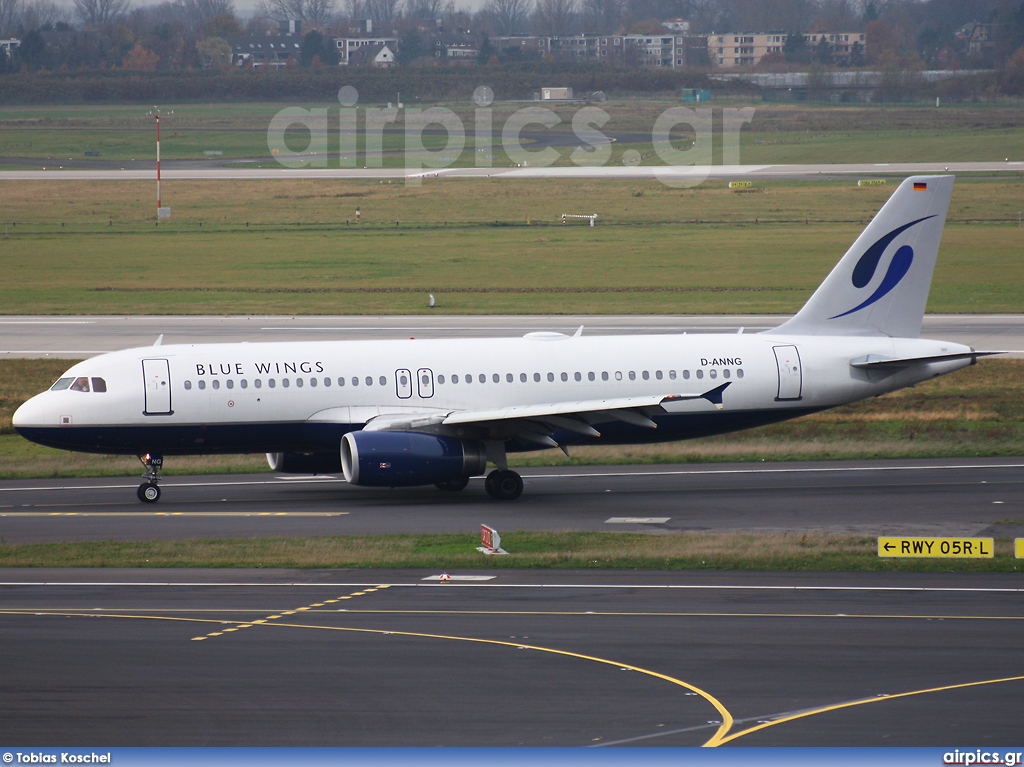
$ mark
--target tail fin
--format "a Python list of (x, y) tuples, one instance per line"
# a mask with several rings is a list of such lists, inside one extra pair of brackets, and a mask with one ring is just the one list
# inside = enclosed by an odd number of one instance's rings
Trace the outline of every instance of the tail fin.
[(795, 317), (769, 332), (802, 335), (879, 335), (908, 338), (919, 336), (924, 312), (953, 185), (954, 176), (918, 176), (906, 178)]

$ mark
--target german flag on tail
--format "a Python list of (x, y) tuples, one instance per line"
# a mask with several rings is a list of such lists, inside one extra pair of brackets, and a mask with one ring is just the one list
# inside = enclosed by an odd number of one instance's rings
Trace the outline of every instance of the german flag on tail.
[(913, 191), (927, 191), (927, 182), (915, 182), (913, 185)]

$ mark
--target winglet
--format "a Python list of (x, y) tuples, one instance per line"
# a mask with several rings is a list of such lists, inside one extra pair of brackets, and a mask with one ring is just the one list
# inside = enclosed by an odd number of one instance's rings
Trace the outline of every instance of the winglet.
[(730, 381), (719, 386), (702, 394), (701, 398), (705, 399), (715, 406), (718, 409), (723, 409), (723, 400), (722, 396), (724, 391), (733, 383)]
[(160, 334), (153, 345), (154, 346), (161, 346), (164, 336), (164, 334)]
[(585, 326), (581, 325), (574, 334), (574, 337), (581, 337), (583, 332), (584, 327)]

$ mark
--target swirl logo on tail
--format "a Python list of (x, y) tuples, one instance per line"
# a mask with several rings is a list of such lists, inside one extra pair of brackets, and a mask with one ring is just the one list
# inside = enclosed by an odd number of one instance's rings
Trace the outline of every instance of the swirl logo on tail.
[[(855, 265), (852, 276), (852, 284), (859, 289), (865, 288), (871, 281), (875, 274), (884, 251), (894, 239), (907, 229), (935, 216), (927, 216), (906, 224), (891, 231), (879, 239), (869, 247)], [(872, 305), (892, 291), (910, 270), (914, 255), (913, 249), (907, 244), (897, 250), (882, 281), (872, 294), (860, 304), (847, 311), (829, 318), (834, 319), (846, 316)]]

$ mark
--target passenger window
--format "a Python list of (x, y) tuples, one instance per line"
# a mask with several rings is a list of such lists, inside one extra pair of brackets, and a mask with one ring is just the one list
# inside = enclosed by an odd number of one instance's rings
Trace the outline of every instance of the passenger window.
[(630, 381), (636, 380), (636, 375), (634, 371), (629, 371), (629, 372), (628, 376)]
[(459, 378), (458, 374), (453, 374), (451, 378), (453, 384), (458, 384), (459, 382)]
[(716, 379), (717, 377), (717, 370), (713, 369), (711, 369), (709, 374), (711, 379)]
[(380, 376), (379, 379), (379, 384), (384, 387), (387, 383), (387, 378), (384, 376)]
[(345, 378), (343, 377), (338, 377), (337, 382), (338, 386), (340, 387), (344, 387), (345, 385)]
[(271, 389), (275, 388), (276, 384), (276, 383), (275, 379), (271, 378), (272, 379), (268, 379), (268, 388), (272, 388)]
[(240, 388), (244, 389), (248, 389), (248, 384), (247, 379), (241, 379), (240, 384)]
[(351, 381), (352, 385), (353, 386), (357, 386), (359, 385), (359, 381), (358, 377), (352, 377)]
[(285, 388), (289, 388), (290, 384), (290, 379), (286, 378), (282, 379), (282, 387)]
[(254, 382), (254, 386), (256, 389), (260, 389), (262, 387), (262, 383), (261, 379), (255, 379)]
[(105, 379), (98, 377), (93, 377), (91, 380), (92, 384), (92, 388), (93, 392), (105, 393), (107, 390)]
[(592, 372), (588, 372), (588, 380), (592, 382), (595, 381), (596, 375), (595, 377), (595, 373), (591, 371)]
[(677, 376), (676, 372), (674, 369), (669, 371), (669, 378), (673, 380), (675, 380)]
[(541, 381), (541, 377), (539, 373), (534, 373), (533, 375), (533, 379), (536, 383)]
[(731, 375), (731, 373), (729, 369), (724, 369), (723, 372), (723, 377), (727, 379), (729, 379)]
[(465, 383), (470, 384), (474, 381), (473, 380), (472, 374), (467, 374), (464, 376), (465, 382)]
[(698, 370), (697, 369), (696, 374), (697, 379), (703, 379), (704, 375), (702, 370)]
[(192, 388), (192, 382), (188, 380), (187, 379), (184, 383), (184, 389), (187, 390), (191, 390)]
[(663, 374), (661, 370), (657, 370), (659, 371), (656, 371), (655, 376), (657, 380), (662, 380), (663, 378)]
[(445, 382), (445, 375), (441, 374), (437, 376), (437, 378), (438, 384), (443, 385)]
[(553, 382), (554, 380), (554, 375), (551, 371), (547, 374), (547, 378), (548, 382)]
[(478, 377), (480, 383), (485, 383), (486, 381), (486, 375), (484, 374), (479, 374)]
[(228, 379), (226, 382), (226, 388), (229, 389), (233, 389), (234, 387), (234, 383), (232, 379)]
[(578, 382), (582, 380), (582, 376), (580, 372), (575, 372), (574, 376), (574, 380)]
[(511, 383), (515, 380), (514, 379), (513, 374), (507, 372), (506, 377), (506, 382)]
[(217, 378), (212, 381), (212, 388), (216, 390), (219, 390), (220, 386), (220, 382)]
[(617, 381), (621, 381), (622, 379), (622, 375), (621, 371), (616, 371), (615, 374), (615, 380)]
[(75, 379), (72, 377), (65, 377), (57, 380), (50, 388), (51, 391), (55, 391), (66, 390), (71, 386)]
[(79, 377), (71, 384), (70, 389), (73, 391), (86, 392), (90, 392), (89, 381), (87, 377)]
[(649, 372), (645, 370), (645, 371), (642, 372), (642, 376), (643, 380), (647, 381), (650, 377)]
[(602, 381), (608, 381), (609, 379), (609, 375), (607, 371), (602, 371), (601, 376)]
[(326, 388), (331, 386), (331, 380), (328, 376), (323, 379), (323, 384)]
[(744, 371), (742, 369), (738, 369), (737, 372), (737, 378), (743, 379), (744, 375)]
[(496, 373), (495, 373), (493, 374), (492, 375), (492, 382), (495, 383), (500, 383), (500, 375)]
[(563, 382), (566, 382), (568, 379), (568, 375), (566, 372), (562, 372), (560, 377)]
[(682, 374), (683, 378), (687, 380), (690, 378), (690, 373), (688, 370), (684, 370)]
[(313, 378), (311, 378), (309, 382), (311, 387), (316, 387), (317, 385), (317, 379)]
[(295, 381), (297, 389), (298, 388), (302, 388), (303, 386), (303, 379), (299, 378)]
[(372, 386), (373, 384), (373, 380), (371, 376), (366, 376), (365, 381), (366, 385), (368, 386)]
[(524, 383), (528, 381), (528, 375), (524, 373), (520, 373), (520, 381)]
[(206, 384), (205, 380), (199, 380), (198, 383), (198, 388), (201, 390), (205, 390), (206, 386)]

